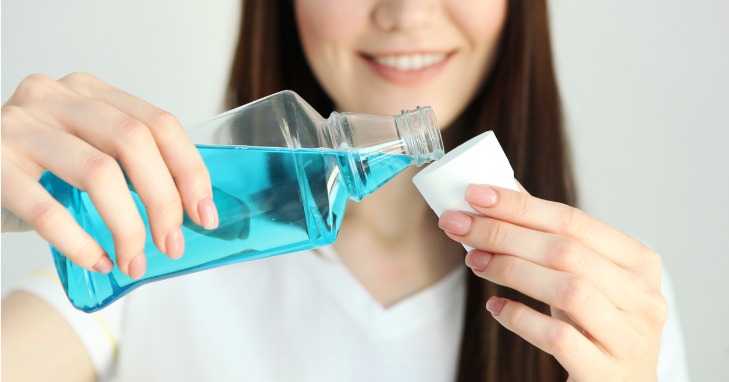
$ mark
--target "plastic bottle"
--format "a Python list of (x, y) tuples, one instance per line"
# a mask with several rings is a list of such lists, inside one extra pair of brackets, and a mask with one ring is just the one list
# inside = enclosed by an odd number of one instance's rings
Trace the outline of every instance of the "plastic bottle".
[[(430, 107), (407, 111), (397, 116), (380, 116), (351, 113), (332, 113), (328, 119), (323, 118), (294, 92), (283, 91), (227, 112), (188, 130), (209, 170), (213, 187), (213, 198), (219, 213), (219, 228), (208, 231), (195, 224), (186, 215), (182, 228), (186, 243), (185, 255), (180, 260), (172, 260), (158, 250), (152, 240), (144, 206), (130, 184), (132, 195), (147, 227), (146, 245), (147, 271), (141, 279), (133, 280), (116, 268), (107, 275), (86, 270), (74, 264), (51, 245), (57, 270), (67, 295), (76, 308), (88, 312), (103, 308), (140, 285), (165, 278), (227, 264), (309, 249), (333, 243), (337, 236), (348, 199), (359, 201), (410, 165), (419, 165), (440, 158), (443, 154), (442, 138)], [(53, 196), (67, 208), (85, 230), (94, 237), (115, 262), (113, 238), (85, 192), (71, 186), (49, 172), (40, 181)]]

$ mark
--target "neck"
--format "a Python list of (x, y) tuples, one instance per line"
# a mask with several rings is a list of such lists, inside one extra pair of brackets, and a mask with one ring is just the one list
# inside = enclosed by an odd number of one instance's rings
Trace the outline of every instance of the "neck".
[(358, 279), (383, 306), (389, 306), (433, 284), (461, 263), (463, 250), (458, 243), (451, 241), (437, 226), (436, 217), (412, 183), (412, 177), (418, 169), (409, 168), (358, 203), (349, 203), (338, 239), (334, 245), (343, 262)]

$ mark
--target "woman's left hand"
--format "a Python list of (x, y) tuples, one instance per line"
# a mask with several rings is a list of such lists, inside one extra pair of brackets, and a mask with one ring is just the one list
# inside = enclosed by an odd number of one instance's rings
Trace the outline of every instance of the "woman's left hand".
[(494, 296), (487, 301), (487, 308), (500, 323), (542, 350), (553, 355), (570, 374), (570, 380), (638, 380), (643, 381), (656, 380), (657, 359), (662, 329), (668, 314), (668, 305), (660, 290), (662, 265), (660, 256), (634, 239), (567, 205), (538, 199), (527, 194), (501, 188), (470, 184), (466, 192), (466, 199), (480, 215), (446, 210), (438, 224), (452, 239), (475, 248), (466, 255), (466, 264), (479, 276), (493, 282), (516, 290), (548, 304), (553, 309), (551, 317), (536, 311), (521, 303)]

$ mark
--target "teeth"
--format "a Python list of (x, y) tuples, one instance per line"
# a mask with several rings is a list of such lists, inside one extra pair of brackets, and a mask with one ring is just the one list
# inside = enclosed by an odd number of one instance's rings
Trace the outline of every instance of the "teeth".
[(419, 70), (441, 62), (446, 58), (446, 54), (421, 54), (401, 55), (397, 55), (374, 57), (374, 61), (384, 66), (403, 71), (410, 71)]

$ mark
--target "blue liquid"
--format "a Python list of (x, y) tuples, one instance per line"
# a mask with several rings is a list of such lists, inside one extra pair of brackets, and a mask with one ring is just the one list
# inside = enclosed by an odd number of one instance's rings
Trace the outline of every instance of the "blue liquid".
[[(108, 275), (89, 271), (77, 266), (51, 245), (58, 272), (67, 295), (76, 308), (89, 312), (100, 309), (137, 287), (148, 282), (227, 264), (309, 249), (333, 243), (337, 235), (348, 199), (358, 200), (374, 191), (412, 163), (409, 156), (359, 152), (350, 153), (324, 149), (291, 149), (236, 146), (198, 146), (200, 153), (210, 173), (220, 223), (217, 229), (208, 231), (196, 225), (186, 215), (182, 228), (186, 243), (185, 255), (180, 260), (172, 260), (158, 250), (152, 240), (145, 208), (131, 186), (132, 196), (147, 227), (145, 250), (148, 265), (145, 275), (140, 280), (133, 280), (116, 268)], [(83, 228), (100, 243), (115, 262), (115, 250), (112, 236), (93, 205), (88, 194), (71, 186), (49, 172), (40, 179), (45, 188), (69, 210)]]

